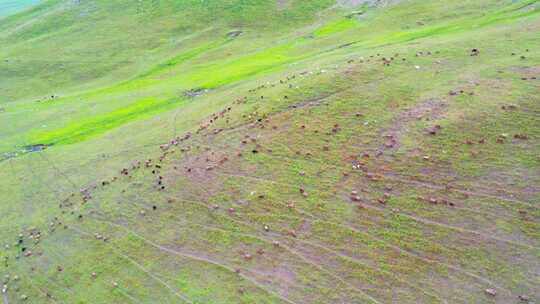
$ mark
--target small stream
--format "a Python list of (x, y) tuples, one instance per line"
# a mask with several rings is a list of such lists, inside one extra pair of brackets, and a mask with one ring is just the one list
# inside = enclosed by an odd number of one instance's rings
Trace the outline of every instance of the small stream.
[(52, 145), (38, 144), (34, 144), (36, 145), (31, 145), (23, 147), (22, 149), (15, 152), (8, 152), (1, 154), (0, 155), (0, 163), (1, 163), (10, 159), (11, 159), (24, 155), (28, 153), (36, 152), (40, 152), (51, 146)]

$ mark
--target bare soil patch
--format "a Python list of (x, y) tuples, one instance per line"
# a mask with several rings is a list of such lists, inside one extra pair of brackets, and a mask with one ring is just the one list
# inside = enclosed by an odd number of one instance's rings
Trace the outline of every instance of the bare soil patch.
[(424, 119), (431, 120), (441, 117), (445, 112), (448, 106), (448, 104), (443, 100), (436, 98), (432, 98), (414, 106), (398, 114), (388, 129), (384, 130), (382, 136), (385, 136), (385, 142), (382, 148), (386, 150), (390, 149), (394, 151), (399, 150), (401, 139), (409, 130), (408, 126), (415, 121)]

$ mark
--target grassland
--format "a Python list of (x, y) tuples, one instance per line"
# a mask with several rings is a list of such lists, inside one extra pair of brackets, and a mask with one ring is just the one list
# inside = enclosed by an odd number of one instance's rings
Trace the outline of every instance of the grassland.
[(2, 295), (4, 303), (513, 303), (540, 302), (540, 81), (540, 4), (536, 1), (401, 1), (387, 6), (365, 5), (341, 6), (332, 1), (187, 1), (50, 1), (0, 20), (0, 157), (0, 273), (8, 289)]

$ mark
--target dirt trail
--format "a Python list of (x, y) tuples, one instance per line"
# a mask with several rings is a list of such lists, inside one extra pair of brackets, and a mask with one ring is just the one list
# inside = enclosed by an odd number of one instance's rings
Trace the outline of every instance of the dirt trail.
[[(131, 234), (135, 237), (157, 249), (164, 252), (175, 255), (205, 263), (213, 265), (228, 271), (228, 272), (235, 273), (237, 272), (232, 268), (219, 262), (200, 256), (178, 251), (158, 244), (144, 237), (132, 230), (122, 225), (114, 223), (108, 223), (111, 225), (121, 229)], [(247, 281), (251, 282), (255, 286), (271, 295), (272, 295), (288, 303), (293, 304), (298, 304), (291, 300), (282, 296), (274, 291), (267, 288), (252, 278), (245, 275), (241, 273), (237, 274)]]
[[(495, 287), (499, 290), (504, 291), (506, 294), (511, 295), (511, 291), (495, 283), (489, 279), (480, 275), (472, 273), (455, 265), (454, 265), (437, 260), (425, 257), (420, 254), (401, 248), (400, 246), (394, 245), (380, 238), (374, 236), (357, 228), (347, 224), (331, 221), (319, 217), (304, 209), (299, 209), (299, 211), (311, 218), (313, 222), (318, 221), (319, 222), (337, 226), (365, 236), (386, 246), (402, 254), (421, 261), (428, 264), (438, 264), (475, 279), (489, 286)], [(194, 203), (203, 206), (210, 207), (198, 201), (182, 199), (182, 200)], [(237, 223), (249, 226), (249, 224), (235, 219), (229, 219)], [(260, 178), (257, 180), (265, 180)], [(272, 181), (270, 181), (276, 183), (278, 182)]]
[[(477, 235), (485, 239), (490, 239), (510, 244), (516, 246), (523, 247), (532, 250), (540, 250), (540, 248), (524, 243), (506, 239), (491, 235), (489, 235), (479, 232), (457, 226), (442, 223), (424, 218), (411, 215), (407, 213), (401, 212), (396, 212), (399, 214), (409, 218), (415, 221), (420, 222), (427, 225), (437, 226), (448, 229), (467, 234)], [(265, 182), (277, 184), (288, 187), (292, 187), (290, 184), (282, 183), (258, 177), (253, 177), (242, 175), (237, 175), (229, 173), (225, 175), (240, 177)], [(385, 209), (381, 208), (372, 205), (370, 206), (366, 206), (385, 213), (389, 212)], [(339, 198), (338, 195), (334, 197)]]
[[(179, 293), (173, 288), (164, 281), (155, 275), (144, 268), (144, 267), (128, 256), (119, 251), (119, 249), (115, 247), (112, 248), (115, 253), (128, 261), (137, 268), (149, 276), (157, 282), (168, 289), (173, 294), (184, 302), (189, 303), (195, 303), (185, 296)], [(73, 229), (81, 234), (92, 237), (92, 235), (78, 228), (72, 227)]]
[[(312, 266), (318, 270), (328, 275), (337, 280), (343, 284), (348, 286), (352, 289), (356, 290), (375, 303), (382, 303), (377, 300), (365, 292), (365, 291), (350, 283), (348, 281), (317, 263), (311, 260), (290, 247), (283, 244), (282, 243), (281, 247), (307, 264)], [(237, 235), (256, 239), (265, 242), (269, 244), (273, 244), (273, 240), (260, 236), (252, 234), (246, 233), (241, 233), (225, 230), (221, 228), (204, 225), (193, 223), (195, 225), (199, 226), (203, 229), (215, 230), (228, 233), (232, 233)], [(235, 222), (253, 229), (257, 229), (244, 222), (236, 220), (232, 220)], [(105, 222), (111, 225), (117, 226), (118, 224), (113, 223), (109, 221), (99, 220), (100, 221)], [(331, 249), (320, 245), (313, 245), (318, 247), (323, 248), (328, 251), (331, 251)], [(130, 229), (126, 227), (125, 229)]]
[[(398, 246), (389, 243), (381, 239), (367, 233), (361, 231), (356, 228), (346, 224), (326, 220), (328, 219), (323, 219), (303, 209), (299, 210), (315, 220), (328, 223), (342, 227), (367, 236), (368, 237), (380, 242), (403, 254), (423, 261), (429, 264), (436, 263), (447, 267), (455, 271), (459, 272), (496, 288), (510, 295), (511, 293), (509, 290), (497, 284), (485, 277), (472, 273), (454, 265), (428, 258), (416, 253), (404, 249)], [(463, 233), (471, 233), (478, 236), (477, 232), (424, 219), (415, 217), (411, 219), (427, 225), (432, 225), (441, 226), (441, 227)], [(536, 247), (521, 243), (516, 243), (510, 240), (502, 239), (483, 234), (479, 234), (479, 236), (485, 238), (507, 243), (533, 250), (539, 250)], [(225, 174), (227, 175), (245, 178), (291, 187), (291, 185), (258, 177), (253, 177), (242, 175)], [(385, 211), (375, 206), (369, 206), (383, 212)], [(398, 213), (408, 217), (408, 214)]]

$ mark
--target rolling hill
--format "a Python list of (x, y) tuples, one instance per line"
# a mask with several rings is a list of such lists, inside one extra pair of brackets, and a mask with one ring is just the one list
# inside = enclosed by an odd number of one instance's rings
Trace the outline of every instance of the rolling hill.
[[(529, 0), (426, 1), (296, 0), (47, 0), (0, 19), (0, 270), (3, 303), (526, 303), (540, 302), (540, 2)], [(29, 2), (0, 0), (0, 11)]]

